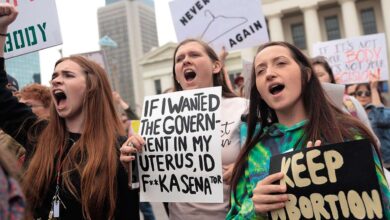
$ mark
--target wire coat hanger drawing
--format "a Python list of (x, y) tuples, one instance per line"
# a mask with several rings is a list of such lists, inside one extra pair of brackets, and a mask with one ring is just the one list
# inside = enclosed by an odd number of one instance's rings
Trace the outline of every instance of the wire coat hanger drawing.
[[(215, 16), (210, 10), (206, 10), (204, 13), (206, 17), (208, 13), (210, 15), (211, 15), (212, 19), (208, 24), (201, 36), (202, 39), (212, 39), (207, 42), (207, 43), (211, 43), (227, 33), (239, 26), (240, 26), (248, 21), (248, 19), (244, 17), (230, 17), (222, 15)], [(213, 30), (213, 27), (220, 27), (218, 26), (222, 25), (226, 26), (226, 30), (221, 33), (211, 33), (210, 30)], [(217, 35), (215, 36), (212, 35)]]

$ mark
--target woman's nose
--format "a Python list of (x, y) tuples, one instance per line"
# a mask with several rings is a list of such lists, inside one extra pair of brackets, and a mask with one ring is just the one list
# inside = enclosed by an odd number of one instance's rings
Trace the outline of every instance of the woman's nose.
[(55, 78), (51, 80), (51, 84), (52, 86), (59, 85), (62, 83), (62, 78), (58, 76), (58, 77)]
[(276, 76), (274, 71), (270, 68), (267, 69), (265, 75), (266, 73), (266, 79), (268, 80), (274, 78)]
[(183, 64), (189, 64), (191, 60), (190, 59), (187, 55), (183, 60)]

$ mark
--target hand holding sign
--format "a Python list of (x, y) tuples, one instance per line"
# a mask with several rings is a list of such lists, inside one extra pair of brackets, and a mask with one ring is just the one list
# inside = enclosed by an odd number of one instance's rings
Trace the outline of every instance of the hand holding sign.
[(370, 86), (371, 90), (375, 90), (378, 89), (379, 79), (380, 75), (379, 77), (379, 74), (373, 73), (369, 76), (370, 82)]
[(15, 20), (18, 14), (18, 13), (17, 9), (13, 6), (7, 3), (0, 3), (0, 34), (7, 34), (7, 30), (8, 26), (9, 25)]
[(307, 146), (307, 148), (316, 147), (320, 146), (322, 142), (320, 141), (322, 140), (316, 140), (314, 144), (314, 145), (313, 147), (313, 142), (312, 141), (308, 141)]
[(221, 87), (213, 87), (209, 88), (197, 89), (154, 96), (145, 97), (144, 107), (139, 132), (145, 140), (142, 154), (137, 155), (140, 180), (140, 186), (141, 192), (140, 197), (141, 201), (164, 202), (202, 202), (215, 203), (223, 201), (221, 146), (222, 140), (220, 135), (221, 121), (220, 117), (221, 95)]
[(282, 185), (272, 184), (275, 182), (281, 180), (284, 176), (282, 172), (272, 174), (268, 176), (262, 180), (257, 183), (256, 187), (253, 191), (253, 195), (252, 199), (256, 212), (259, 213), (265, 214), (270, 211), (276, 210), (285, 207), (285, 203), (288, 199), (288, 197), (285, 193), (287, 189), (286, 185)]
[(142, 146), (145, 144), (143, 139), (140, 135), (136, 134), (132, 135), (134, 136), (129, 137), (127, 141), (124, 143), (120, 149), (120, 160), (125, 167), (128, 167), (129, 163), (133, 161), (135, 158), (134, 154), (138, 152), (142, 152)]
[(283, 178), (279, 178), (281, 183), (287, 186), (285, 195), (288, 195), (288, 201), (285, 202), (285, 206), (277, 210), (271, 210), (269, 218), (274, 219), (384, 219), (384, 207), (382, 201), (372, 153), (372, 146), (368, 140), (361, 140), (334, 144), (312, 149), (306, 149), (273, 156), (270, 165), (270, 173), (278, 172), (272, 175), (278, 175), (280, 171), (284, 174)]
[(128, 186), (133, 189), (139, 187), (138, 178), (138, 171), (137, 167), (132, 165), (135, 159), (136, 161), (136, 153), (141, 152), (142, 152), (142, 146), (145, 144), (143, 139), (140, 135), (136, 134), (132, 135), (134, 136), (129, 137), (127, 141), (124, 143), (120, 149), (121, 154), (120, 155), (120, 160), (121, 162), (128, 172)]

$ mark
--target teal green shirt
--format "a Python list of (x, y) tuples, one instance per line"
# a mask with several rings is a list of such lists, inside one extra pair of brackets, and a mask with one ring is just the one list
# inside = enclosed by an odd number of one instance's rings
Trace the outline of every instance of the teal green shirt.
[[(244, 174), (240, 179), (237, 185), (235, 196), (231, 193), (231, 208), (228, 213), (226, 218), (227, 220), (250, 219), (267, 219), (267, 216), (259, 215), (255, 214), (254, 206), (252, 201), (253, 191), (256, 186), (257, 182), (268, 176), (269, 170), (270, 158), (274, 155), (280, 154), (290, 150), (293, 148), (300, 149), (306, 145), (303, 140), (304, 126), (307, 122), (306, 120), (298, 123), (290, 127), (285, 126), (277, 123), (265, 128), (263, 135), (260, 141), (249, 153), (247, 166), (245, 169)], [(386, 179), (384, 176), (381, 164), (378, 156), (374, 152), (374, 159), (376, 166), (376, 171), (380, 186), (384, 205), (383, 209), (386, 217), (390, 220), (390, 204), (389, 202), (390, 194)], [(355, 139), (359, 139), (358, 135)]]

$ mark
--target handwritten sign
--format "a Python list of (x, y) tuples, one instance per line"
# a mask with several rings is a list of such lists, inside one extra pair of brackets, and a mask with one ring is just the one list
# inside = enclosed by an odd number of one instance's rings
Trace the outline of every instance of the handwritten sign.
[(143, 111), (139, 131), (146, 144), (143, 149), (143, 153), (138, 155), (138, 165), (141, 193), (140, 197), (141, 201), (162, 202), (203, 202), (214, 203), (223, 201), (222, 173), (220, 123), (221, 86), (209, 88), (178, 92), (146, 97), (144, 103)]
[(279, 219), (384, 219), (383, 203), (374, 164), (372, 147), (368, 140), (360, 140), (301, 150), (271, 157), (270, 173), (283, 172), (285, 175), (281, 182), (287, 186), (287, 192), (289, 199), (284, 208), (270, 213), (270, 218), (274, 220)]
[(328, 62), (332, 68), (335, 78), (339, 84), (349, 84), (369, 82), (373, 75), (379, 76), (381, 81), (388, 80), (388, 65), (387, 60), (385, 35), (382, 32), (381, 34), (367, 35), (359, 37), (337, 40), (319, 43), (314, 44), (313, 51), (314, 56), (322, 56), (326, 57)]
[(241, 0), (174, 0), (170, 4), (171, 13), (178, 41), (182, 41), (188, 38), (199, 38), (208, 43), (218, 52), (224, 45), (227, 51), (250, 47), (257, 46), (265, 42), (269, 41), (265, 19), (261, 9), (261, 1), (257, 0), (246, 0), (244, 4)]
[(32, 52), (36, 51), (61, 44), (62, 44), (62, 40), (55, 1), (51, 0), (29, 0), (19, 1), (15, 0), (11, 1), (8, 0), (0, 2), (7, 2), (16, 6), (19, 13), (17, 19), (9, 26), (4, 49), (5, 54), (4, 57), (9, 58)]

